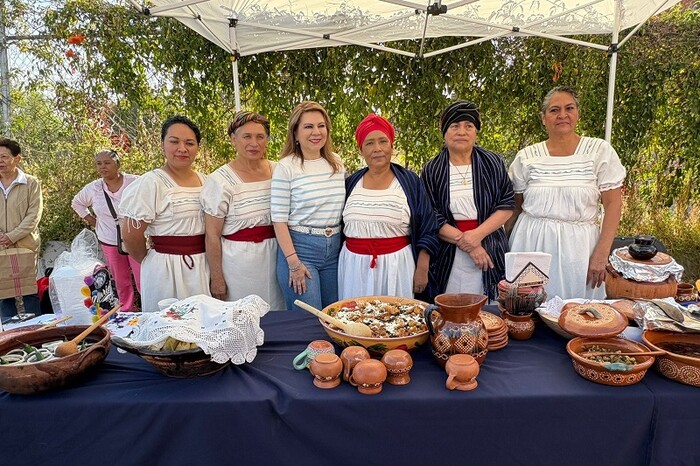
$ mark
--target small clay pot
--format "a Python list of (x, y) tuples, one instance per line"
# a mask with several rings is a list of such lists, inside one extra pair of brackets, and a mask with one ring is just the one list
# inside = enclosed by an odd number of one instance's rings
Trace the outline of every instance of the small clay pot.
[(313, 383), (317, 388), (328, 389), (337, 387), (341, 381), (340, 377), (343, 366), (341, 360), (337, 355), (330, 353), (323, 353), (316, 355), (309, 365), (309, 369), (314, 377)]
[(350, 378), (350, 383), (357, 386), (359, 393), (370, 395), (376, 394), (381, 392), (383, 383), (387, 377), (387, 370), (384, 364), (377, 360), (371, 359), (367, 359), (358, 362), (354, 368)]
[(675, 300), (680, 303), (685, 302), (691, 302), (697, 300), (697, 294), (695, 293), (695, 289), (693, 285), (688, 283), (679, 283), (677, 286), (677, 290)]
[(479, 365), (475, 359), (471, 356), (466, 354), (455, 354), (450, 356), (445, 366), (448, 377), (446, 383), (446, 387), (451, 390), (456, 390), (467, 391), (475, 389), (478, 385), (476, 378), (480, 370)]
[(340, 356), (343, 366), (343, 380), (348, 381), (349, 383), (350, 376), (356, 364), (361, 361), (366, 359), (370, 359), (370, 355), (367, 349), (360, 346), (349, 346), (343, 350)]
[(515, 340), (526, 340), (532, 337), (535, 329), (535, 325), (531, 314), (519, 315), (515, 315), (505, 311), (503, 317), (508, 329), (509, 336)]
[(657, 249), (654, 243), (655, 238), (653, 236), (645, 235), (640, 235), (634, 237), (634, 243), (628, 246), (628, 252), (633, 259), (640, 260), (648, 260), (654, 257), (657, 253)]
[(413, 361), (410, 355), (406, 351), (399, 349), (392, 349), (394, 350), (387, 351), (382, 358), (381, 361), (386, 367), (388, 374), (386, 381), (393, 385), (404, 385), (410, 382), (409, 372), (413, 365)]

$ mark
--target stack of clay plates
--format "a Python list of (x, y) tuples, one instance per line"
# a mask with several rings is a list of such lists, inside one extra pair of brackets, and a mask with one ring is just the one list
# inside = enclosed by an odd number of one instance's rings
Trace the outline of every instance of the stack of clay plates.
[(506, 324), (502, 318), (485, 311), (480, 311), (479, 316), (482, 320), (487, 330), (489, 338), (488, 339), (488, 351), (494, 351), (503, 348), (508, 345), (508, 333)]

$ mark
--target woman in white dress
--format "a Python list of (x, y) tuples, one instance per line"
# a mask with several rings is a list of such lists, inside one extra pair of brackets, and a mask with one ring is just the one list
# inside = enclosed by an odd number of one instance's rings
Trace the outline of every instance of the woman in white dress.
[(317, 102), (305, 101), (295, 107), (289, 120), (285, 144), (274, 172), (271, 187), (271, 215), (278, 243), (277, 278), (285, 299), (286, 309), (298, 309), (293, 303), (297, 298), (319, 309), (338, 300), (337, 278), (341, 231), (340, 224), (345, 195), (344, 182), (345, 169), (339, 156), (333, 152), (330, 132), (331, 126), (330, 119), (325, 109)]
[(236, 113), (228, 129), (228, 134), (236, 151), (236, 157), (209, 175), (202, 189), (201, 202), (205, 215), (206, 241), (206, 254), (211, 277), (210, 289), (213, 297), (227, 301), (234, 301), (255, 293), (265, 300), (274, 311), (286, 308), (276, 277), (277, 243), (270, 213), (270, 194), (271, 178), (275, 164), (266, 158), (270, 127), (268, 119), (257, 113), (241, 111)]
[(390, 122), (382, 117), (370, 113), (358, 126), (355, 133), (357, 142), (367, 166), (350, 176), (346, 181), (346, 202), (343, 214), (345, 242), (340, 254), (338, 278), (340, 299), (371, 295), (383, 295), (413, 298), (414, 294), (423, 299), (430, 299), (429, 272), (430, 261), (438, 249), (438, 225), (430, 203), (417, 175), (397, 164), (391, 162), (393, 151), (394, 129)]
[[(512, 226), (510, 241), (511, 251), (520, 252), (540, 251), (552, 254), (552, 262), (546, 291), (550, 297), (597, 299), (605, 299), (604, 279), (605, 268), (621, 215), (622, 198), (621, 190), (626, 173), (615, 150), (605, 140), (580, 136), (575, 132), (579, 116), (579, 103), (575, 91), (568, 87), (556, 87), (547, 94), (542, 105), (541, 117), (548, 134), (548, 140), (524, 148), (518, 154), (508, 170), (515, 189), (516, 211), (508, 226)], [(601, 201), (604, 209), (603, 223), (599, 223)]]
[[(117, 214), (123, 193), (127, 186), (138, 179), (137, 175), (122, 173), (120, 169), (120, 156), (113, 150), (102, 150), (95, 155), (95, 163), (97, 171), (101, 178), (93, 181), (81, 189), (74, 197), (71, 204), (74, 211), (87, 223), (95, 228), (96, 234), (116, 284), (118, 297), (122, 306), (121, 311), (137, 311), (135, 304), (135, 292), (132, 283), (132, 275), (137, 289), (140, 291), (140, 265), (131, 256), (120, 254), (117, 245), (117, 220), (113, 217), (112, 212)], [(107, 201), (108, 197), (111, 204), (111, 209)]]
[[(205, 176), (195, 171), (192, 166), (198, 152), (201, 136), (199, 129), (192, 121), (182, 116), (174, 116), (165, 121), (161, 131), (162, 148), (165, 158), (164, 166), (143, 175), (125, 190), (120, 207), (122, 237), (128, 252), (136, 261), (141, 263), (142, 312), (158, 312), (158, 301), (168, 298), (184, 299), (197, 294), (209, 294), (209, 274), (205, 256), (205, 234), (203, 214), (200, 202), (200, 195)], [(151, 247), (147, 247), (146, 235)]]

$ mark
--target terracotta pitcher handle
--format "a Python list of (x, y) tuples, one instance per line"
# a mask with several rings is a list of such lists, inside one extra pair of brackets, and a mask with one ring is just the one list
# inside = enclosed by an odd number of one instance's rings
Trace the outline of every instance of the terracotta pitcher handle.
[(431, 335), (435, 335), (435, 332), (431, 319), (432, 312), (439, 309), (438, 306), (431, 304), (424, 310), (424, 318), (429, 331), (430, 336)]

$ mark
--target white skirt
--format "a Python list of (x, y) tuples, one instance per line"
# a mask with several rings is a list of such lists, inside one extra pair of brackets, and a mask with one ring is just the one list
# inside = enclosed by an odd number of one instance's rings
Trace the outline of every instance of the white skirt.
[(205, 253), (195, 254), (187, 257), (188, 263), (190, 256), (194, 263), (193, 269), (187, 268), (182, 255), (163, 254), (151, 249), (141, 263), (141, 303), (143, 312), (155, 312), (159, 310), (158, 303), (161, 299), (171, 298), (184, 299), (196, 295), (202, 294), (210, 296), (209, 282), (210, 278), (208, 266), (206, 260)]
[(338, 295), (340, 300), (354, 297), (380, 295), (413, 298), (413, 278), (415, 270), (415, 264), (410, 244), (396, 252), (377, 256), (376, 268), (370, 268), (371, 255), (357, 254), (349, 251), (344, 244), (340, 254), (338, 264)]
[(269, 304), (271, 310), (285, 310), (286, 306), (276, 276), (277, 242), (273, 237), (257, 243), (246, 241), (233, 241), (222, 238), (222, 266), (224, 277), (227, 287), (227, 301), (234, 301), (252, 294), (257, 295)]

